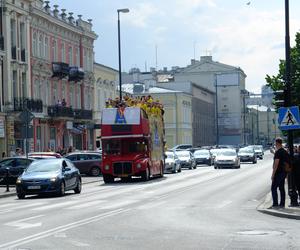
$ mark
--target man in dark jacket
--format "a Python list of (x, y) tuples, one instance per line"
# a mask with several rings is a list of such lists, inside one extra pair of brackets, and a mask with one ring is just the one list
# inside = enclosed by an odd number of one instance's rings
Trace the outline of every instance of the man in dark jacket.
[[(271, 178), (272, 182), (271, 190), (272, 192), (273, 203), (272, 207), (285, 207), (285, 198), (286, 196), (284, 187), (285, 183), (286, 174), (284, 166), (285, 162), (289, 162), (289, 155), (287, 151), (282, 147), (282, 139), (278, 137), (275, 141), (276, 153), (275, 151), (274, 158), (272, 176)], [(277, 190), (279, 187), (280, 195), (280, 202), (278, 205), (278, 195)]]

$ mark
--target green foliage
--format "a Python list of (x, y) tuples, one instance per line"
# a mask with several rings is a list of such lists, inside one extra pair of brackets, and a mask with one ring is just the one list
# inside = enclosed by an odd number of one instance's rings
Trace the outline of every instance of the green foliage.
[[(298, 33), (297, 32), (295, 42), (296, 40), (296, 45), (292, 48), (291, 49), (291, 91), (292, 105), (299, 106), (300, 102), (300, 33)], [(271, 87), (273, 91), (284, 90), (285, 88), (285, 71), (286, 61), (284, 60), (280, 60), (278, 74), (275, 76), (266, 75), (266, 79), (267, 85)], [(278, 104), (277, 107), (278, 109)]]

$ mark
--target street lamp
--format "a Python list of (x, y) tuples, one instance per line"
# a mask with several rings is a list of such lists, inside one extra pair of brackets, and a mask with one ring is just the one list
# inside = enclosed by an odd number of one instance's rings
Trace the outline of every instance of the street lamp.
[(126, 8), (124, 9), (119, 9), (117, 10), (118, 16), (118, 49), (119, 65), (119, 92), (120, 102), (122, 99), (122, 78), (121, 73), (122, 75), (121, 70), (121, 52), (120, 35), (120, 12), (123, 13), (128, 13), (129, 11), (130, 10)]

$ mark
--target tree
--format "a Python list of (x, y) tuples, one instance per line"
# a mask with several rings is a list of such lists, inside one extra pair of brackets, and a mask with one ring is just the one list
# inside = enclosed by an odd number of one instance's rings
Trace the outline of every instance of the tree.
[[(300, 33), (296, 33), (296, 40), (295, 38), (296, 43), (295, 47), (291, 48), (291, 102), (292, 106), (298, 106), (300, 103)], [(274, 76), (267, 75), (265, 79), (266, 79), (267, 85), (271, 87), (273, 91), (284, 90), (285, 90), (285, 69), (286, 61), (284, 60), (280, 60), (279, 66), (279, 70), (278, 75)], [(282, 105), (274, 103), (277, 108)]]

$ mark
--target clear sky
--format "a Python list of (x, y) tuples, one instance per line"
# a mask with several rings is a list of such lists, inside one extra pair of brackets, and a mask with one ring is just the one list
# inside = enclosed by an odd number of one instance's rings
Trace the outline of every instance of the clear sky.
[[(99, 36), (95, 44), (95, 58), (96, 62), (118, 69), (117, 24), (117, 9), (124, 8), (129, 8), (130, 12), (125, 14), (121, 13), (122, 67), (122, 71), (127, 71), (133, 67), (138, 67), (143, 71), (156, 65), (155, 47), (157, 46), (158, 70), (164, 67), (181, 66), (187, 66), (193, 58), (199, 59), (201, 55), (211, 54), (214, 60), (227, 64), (241, 67), (247, 75), (246, 82), (246, 88), (251, 91), (260, 92), (261, 85), (265, 84), (265, 74), (277, 74), (278, 70), (279, 59), (284, 59), (285, 55), (284, 41), (285, 43), (284, 0), (158, 0), (51, 0), (50, 5), (59, 4), (59, 9), (66, 8), (68, 13), (73, 11), (75, 15), (82, 14), (84, 19), (93, 19), (94, 30)], [(300, 29), (300, 0), (290, 0), (290, 29), (291, 45), (294, 46), (295, 33)]]

